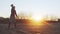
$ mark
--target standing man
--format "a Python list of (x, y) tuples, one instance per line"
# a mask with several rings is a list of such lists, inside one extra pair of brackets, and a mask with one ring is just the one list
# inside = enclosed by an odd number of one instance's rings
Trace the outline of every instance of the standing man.
[(17, 13), (16, 12), (15, 7), (12, 3), (11, 6), (11, 12), (9, 21), (9, 25), (8, 28), (10, 28), (11, 23), (13, 23), (15, 28), (16, 28), (16, 21), (15, 17), (17, 17)]

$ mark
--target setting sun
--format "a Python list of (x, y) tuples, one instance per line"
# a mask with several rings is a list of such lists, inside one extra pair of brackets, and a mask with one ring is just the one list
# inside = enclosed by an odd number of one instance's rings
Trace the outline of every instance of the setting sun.
[(37, 26), (41, 25), (42, 21), (41, 23), (42, 17), (42, 16), (41, 16), (36, 15), (32, 16), (32, 21), (31, 25)]
[(39, 21), (43, 18), (40, 16), (32, 16), (32, 19), (36, 21)]
[(41, 20), (40, 19), (39, 17), (34, 17), (33, 19), (37, 21)]

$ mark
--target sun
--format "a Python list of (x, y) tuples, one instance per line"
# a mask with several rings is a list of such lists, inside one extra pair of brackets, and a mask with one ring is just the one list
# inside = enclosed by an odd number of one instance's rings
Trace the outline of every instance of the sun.
[(32, 19), (36, 21), (39, 21), (43, 18), (40, 16), (33, 16)]
[(34, 20), (38, 21), (42, 18), (39, 17), (34, 17)]
[(42, 16), (34, 15), (36, 16), (32, 16), (31, 23), (30, 24), (34, 26), (38, 26), (43, 25), (43, 21), (42, 23), (43, 19), (43, 17)]
[(41, 25), (42, 21), (41, 23), (42, 17), (40, 16), (33, 16), (32, 19), (33, 20), (32, 25), (37, 26)]

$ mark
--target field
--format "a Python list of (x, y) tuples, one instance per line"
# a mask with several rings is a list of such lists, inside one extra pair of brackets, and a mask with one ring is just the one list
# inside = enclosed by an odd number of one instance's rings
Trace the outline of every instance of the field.
[(15, 29), (12, 23), (10, 29), (8, 29), (8, 24), (0, 24), (0, 34), (60, 34), (60, 23), (44, 23), (44, 24), (39, 26), (35, 26), (30, 24), (31, 25), (23, 23), (18, 23), (16, 28)]

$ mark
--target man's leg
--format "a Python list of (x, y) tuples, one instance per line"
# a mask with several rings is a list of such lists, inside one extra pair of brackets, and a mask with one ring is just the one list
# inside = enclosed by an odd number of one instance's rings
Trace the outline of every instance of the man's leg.
[(14, 22), (14, 26), (16, 29), (16, 22)]
[(11, 23), (9, 21), (8, 25), (8, 29), (10, 29), (10, 27)]

